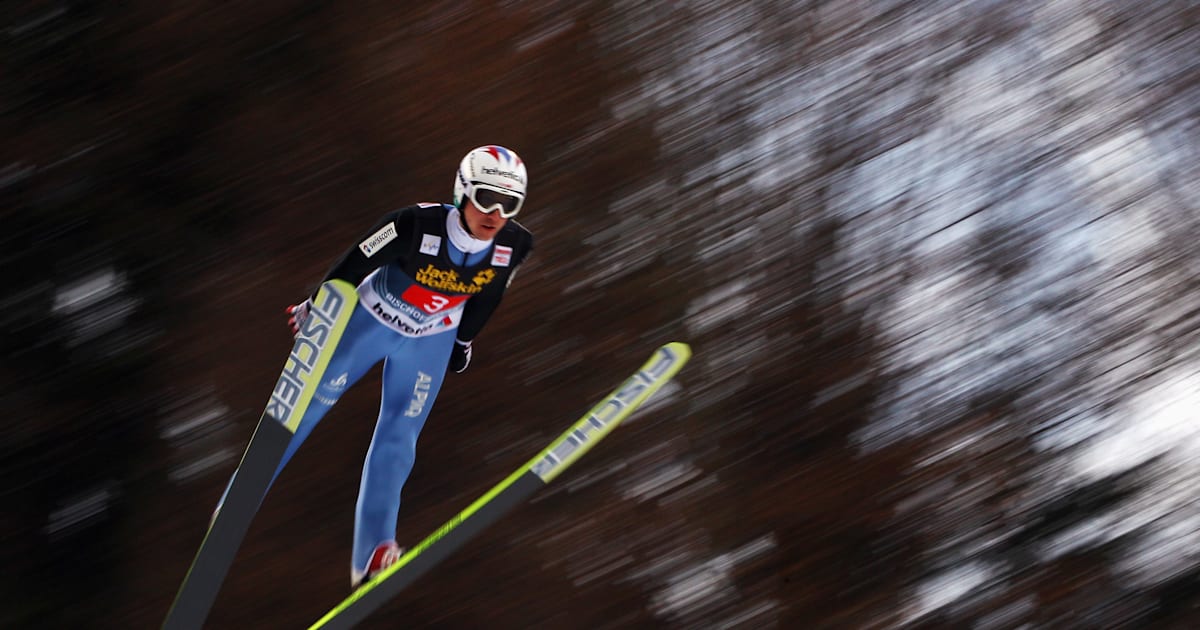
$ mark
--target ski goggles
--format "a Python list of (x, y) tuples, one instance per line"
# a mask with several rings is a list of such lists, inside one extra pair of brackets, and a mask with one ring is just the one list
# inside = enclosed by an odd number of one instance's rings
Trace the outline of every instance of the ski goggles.
[(477, 184), (470, 187), (469, 198), (482, 213), (488, 214), (499, 211), (501, 217), (507, 219), (516, 216), (520, 210), (523, 201), (521, 197), (489, 188), (485, 188)]

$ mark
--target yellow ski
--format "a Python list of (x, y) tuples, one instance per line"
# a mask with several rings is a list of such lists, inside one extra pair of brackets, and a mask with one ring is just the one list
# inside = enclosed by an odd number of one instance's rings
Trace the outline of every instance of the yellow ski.
[(164, 630), (198, 629), (202, 627), (245, 535), (271, 482), (274, 473), (319, 383), (357, 303), (356, 289), (346, 281), (334, 280), (323, 284), (274, 388), (270, 399), (245, 452), (219, 511), (213, 519), (163, 625)]
[(313, 625), (309, 629), (332, 630), (350, 628), (362, 621), (418, 578), (508, 511), (548, 484), (599, 442), (679, 371), (692, 355), (688, 345), (676, 342), (661, 346), (644, 365), (541, 452), (431, 534), (384, 571), (360, 587)]

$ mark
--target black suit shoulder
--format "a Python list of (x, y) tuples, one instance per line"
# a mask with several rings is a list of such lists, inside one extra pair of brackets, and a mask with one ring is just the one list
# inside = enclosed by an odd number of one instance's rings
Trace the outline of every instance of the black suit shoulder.
[(514, 266), (519, 265), (533, 251), (534, 239), (531, 231), (515, 220), (509, 220), (497, 235), (495, 241), (502, 245), (512, 247), (514, 252)]

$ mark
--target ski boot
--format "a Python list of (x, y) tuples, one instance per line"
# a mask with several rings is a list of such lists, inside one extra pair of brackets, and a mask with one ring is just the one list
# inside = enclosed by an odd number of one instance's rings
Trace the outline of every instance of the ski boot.
[(405, 548), (399, 547), (395, 541), (387, 541), (377, 546), (372, 554), (365, 571), (361, 571), (356, 568), (352, 570), (351, 585), (355, 590), (396, 562), (405, 552)]

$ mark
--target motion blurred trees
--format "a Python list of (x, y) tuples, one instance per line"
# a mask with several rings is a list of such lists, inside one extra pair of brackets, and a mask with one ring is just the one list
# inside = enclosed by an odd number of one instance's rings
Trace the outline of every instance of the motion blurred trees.
[[(1157, 547), (1194, 538), (1194, 473), (1170, 450), (1120, 465), (1091, 450), (1152, 417), (1137, 404), (1195, 365), (1200, 312), (1196, 307), (1197, 158), (1195, 54), (1200, 36), (1187, 2), (930, 2), (423, 3), (418, 6), (273, 1), (252, 3), (12, 3), (3, 10), (0, 255), (11, 280), (0, 299), (5, 460), (4, 587), (21, 604), (5, 608), (4, 625), (148, 626), (159, 622), (288, 343), (279, 315), (377, 215), (400, 204), (444, 199), (453, 165), (468, 148), (491, 141), (519, 148), (534, 180), (526, 222), (539, 237), (536, 255), (480, 344), (478, 366), (449, 385), (425, 434), (402, 520), (403, 536), (419, 537), (519, 463), (656, 343), (681, 338), (698, 350), (673, 397), (611, 437), (576, 476), (501, 523), (391, 608), (416, 625), (935, 627), (1191, 627), (1199, 584), (1195, 560)], [(279, 625), (300, 625), (343, 594), (350, 500), (376, 403), (370, 379), (323, 424), (272, 493), (214, 614), (217, 625), (244, 625), (267, 605)], [(199, 400), (214, 421), (183, 436), (176, 416)]]

